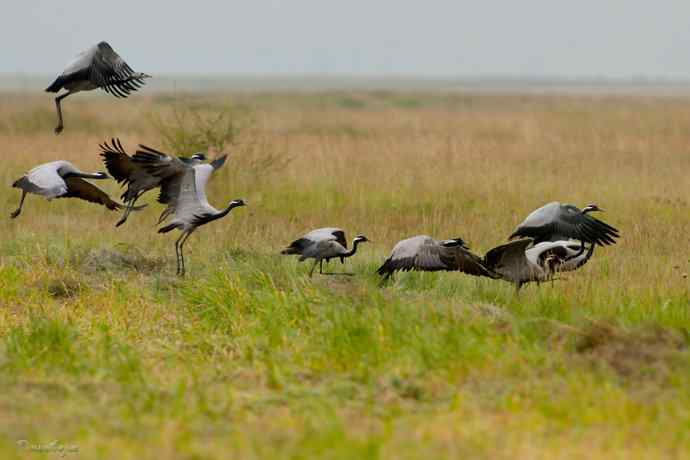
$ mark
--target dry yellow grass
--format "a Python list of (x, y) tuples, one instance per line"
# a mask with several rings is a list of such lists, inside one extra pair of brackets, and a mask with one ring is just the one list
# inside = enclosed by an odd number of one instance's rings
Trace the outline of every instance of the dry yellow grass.
[[(20, 195), (9, 186), (22, 172), (39, 163), (66, 158), (85, 170), (101, 170), (98, 143), (116, 136), (132, 151), (138, 142), (160, 148), (162, 140), (150, 121), (152, 113), (167, 118), (175, 105), (209, 113), (226, 102), (252, 107), (255, 123), (230, 150), (230, 160), (210, 185), (209, 199), (217, 207), (242, 196), (250, 205), (196, 232), (188, 243), (188, 279), (174, 280), (173, 236), (156, 234), (154, 224), (159, 210), (152, 193), (143, 200), (153, 204), (115, 230), (116, 215), (93, 205), (67, 200), (46, 201), (31, 195), (19, 219), (0, 219), (0, 333), (7, 336), (0, 360), (6, 369), (0, 402), (6, 456), (21, 455), (13, 441), (77, 443), (82, 458), (198, 458), (257, 457), (298, 458), (660, 458), (688, 456), (690, 411), (687, 335), (690, 325), (690, 100), (674, 98), (375, 93), (142, 95), (125, 102), (102, 96), (78, 96), (65, 102), (65, 132), (53, 135), (54, 112), (50, 97), (0, 94), (0, 139), (4, 162), (0, 200), (8, 216)], [(463, 237), (479, 254), (500, 243), (531, 210), (553, 199), (583, 206), (592, 201), (608, 211), (602, 218), (622, 231), (619, 245), (598, 250), (588, 265), (552, 286), (529, 287), (516, 299), (509, 285), (452, 274), (407, 274), (392, 288), (377, 290), (373, 271), (397, 240), (423, 232), (439, 238)], [(304, 231), (321, 226), (339, 226), (374, 240), (345, 266), (357, 274), (353, 279), (305, 278), (307, 267), (274, 254)], [(109, 266), (95, 271), (85, 261), (96, 250), (127, 253), (144, 261), (145, 270)], [(259, 151), (290, 158), (288, 165), (266, 173), (244, 170)], [(593, 336), (589, 323), (610, 322), (614, 331), (589, 352), (577, 351), (583, 337)], [(122, 347), (126, 370), (103, 360), (101, 329)], [(49, 350), (50, 365), (29, 359), (34, 341)], [(65, 351), (72, 345), (95, 350), (82, 359)], [(661, 328), (675, 339), (657, 340), (648, 328)], [(114, 181), (97, 183), (118, 196)], [(37, 317), (56, 321), (46, 326)]]

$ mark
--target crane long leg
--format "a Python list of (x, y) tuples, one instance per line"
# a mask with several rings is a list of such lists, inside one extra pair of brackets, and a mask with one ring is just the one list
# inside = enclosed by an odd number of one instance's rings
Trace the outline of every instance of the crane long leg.
[(176, 274), (179, 275), (181, 274), (181, 266), (180, 257), (181, 249), (179, 245), (180, 242), (185, 235), (185, 233), (184, 233), (176, 240), (175, 244), (176, 258), (177, 270)]
[(22, 190), (22, 192), (19, 205), (17, 209), (9, 215), (13, 218), (13, 219), (19, 216), (22, 210), (22, 209), (27, 193), (26, 191)]
[(72, 94), (71, 92), (67, 92), (67, 93), (61, 95), (55, 98), (56, 107), (57, 111), (58, 119), (58, 125), (55, 129), (55, 133), (58, 134), (63, 131), (63, 118), (61, 108), (61, 100)]
[(118, 227), (126, 222), (127, 219), (133, 208), (135, 203), (141, 195), (143, 193), (139, 192), (132, 200), (128, 202), (122, 216), (118, 222), (116, 223), (116, 227)]
[(321, 259), (319, 264), (320, 268), (319, 274), (323, 274), (323, 259)]
[(313, 273), (314, 270), (319, 261), (317, 260), (315, 260), (314, 263), (311, 268), (309, 273), (309, 277), (312, 277)]
[(183, 236), (185, 238), (181, 238), (180, 249), (180, 253), (181, 269), (180, 276), (184, 276), (185, 274), (185, 267), (183, 251), (183, 247), (189, 237), (193, 231), (192, 229), (191, 231), (184, 233)]

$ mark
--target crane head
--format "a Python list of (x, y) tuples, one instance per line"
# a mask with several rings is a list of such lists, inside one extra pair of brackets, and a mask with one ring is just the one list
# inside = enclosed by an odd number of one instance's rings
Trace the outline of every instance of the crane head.
[(370, 242), (370, 240), (365, 236), (360, 234), (360, 235), (355, 236), (354, 240), (353, 238), (353, 243), (358, 242)]
[(449, 239), (442, 242), (441, 243), (442, 246), (447, 247), (461, 247), (465, 249), (469, 249), (469, 248), (461, 237), (457, 237), (455, 238)]
[(582, 213), (584, 214), (595, 211), (600, 212), (604, 212), (604, 210), (600, 208), (595, 204), (594, 203), (590, 203), (582, 209)]
[(561, 258), (557, 255), (553, 253), (548, 254), (544, 260), (545, 267), (548, 274), (552, 274), (556, 272), (557, 268), (562, 262)]
[(233, 199), (229, 204), (230, 208), (245, 206), (247, 205), (245, 201), (242, 199)]
[(207, 157), (206, 156), (203, 152), (200, 152), (193, 154), (191, 157), (192, 160), (205, 161)]

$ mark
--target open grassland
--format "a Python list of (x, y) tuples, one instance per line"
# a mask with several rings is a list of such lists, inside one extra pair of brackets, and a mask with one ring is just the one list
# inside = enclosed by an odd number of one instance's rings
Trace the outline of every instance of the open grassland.
[[(0, 145), (2, 149), (0, 272), (0, 458), (43, 458), (43, 453), (29, 453), (16, 443), (76, 445), (78, 458), (156, 459), (249, 458), (506, 458), (690, 458), (690, 100), (679, 99), (388, 93), (148, 95), (145, 91), (125, 103), (104, 95), (78, 96), (65, 100), (65, 132), (56, 138), (52, 98), (0, 93)], [(115, 230), (116, 213), (74, 200), (46, 201), (31, 195), (20, 218), (9, 220), (20, 194), (8, 186), (24, 171), (41, 162), (67, 158), (85, 170), (100, 170), (98, 143), (118, 135), (126, 147), (186, 142), (199, 130), (189, 118), (190, 133), (159, 129), (181, 113), (213, 117), (230, 104), (238, 120), (218, 143), (232, 155), (210, 184), (209, 199), (218, 207), (240, 196), (250, 204), (195, 232), (187, 246), (187, 278), (175, 278), (174, 234), (157, 235), (154, 226), (160, 208), (148, 194), (149, 207)], [(439, 238), (463, 237), (479, 254), (502, 242), (529, 211), (553, 199), (581, 205), (594, 201), (609, 212), (601, 217), (622, 231), (619, 245), (599, 250), (584, 268), (553, 284), (526, 287), (517, 298), (509, 284), (452, 273), (408, 273), (381, 290), (373, 273), (397, 239), (425, 232)], [(278, 255), (280, 249), (305, 231), (318, 226), (343, 226), (351, 237), (362, 232), (374, 241), (343, 265), (333, 260), (328, 269), (355, 273), (351, 276), (306, 276), (309, 265)], [(114, 195), (119, 192), (115, 182), (97, 182)]]

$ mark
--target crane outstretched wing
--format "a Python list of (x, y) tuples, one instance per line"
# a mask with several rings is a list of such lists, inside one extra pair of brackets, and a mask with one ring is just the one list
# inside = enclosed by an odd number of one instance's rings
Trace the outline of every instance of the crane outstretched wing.
[(534, 238), (535, 242), (565, 240), (572, 238), (582, 241), (596, 244), (601, 246), (615, 244), (615, 239), (620, 237), (619, 231), (615, 228), (571, 205), (563, 205), (557, 202), (552, 202), (532, 212), (516, 229), (509, 238), (524, 237)]
[(524, 238), (522, 239), (513, 241), (496, 247), (488, 251), (484, 257), (484, 263), (487, 268), (493, 271), (501, 272), (503, 270), (509, 269), (517, 266), (526, 265), (526, 257), (525, 252), (534, 241), (532, 238)]
[(117, 210), (122, 208), (122, 205), (114, 201), (103, 191), (94, 185), (79, 177), (65, 177), (65, 182), (67, 185), (67, 192), (57, 198), (78, 198), (93, 203), (95, 203), (106, 206), (109, 210)]
[(141, 144), (132, 159), (134, 163), (139, 164), (150, 174), (161, 179), (161, 190), (157, 201), (163, 204), (170, 204), (175, 200), (178, 195), (183, 176), (191, 167), (176, 157), (149, 147)]
[(109, 145), (107, 141), (99, 145), (102, 151), (101, 156), (106, 167), (111, 176), (121, 185), (126, 186), (130, 181), (135, 171), (142, 167), (135, 163), (125, 150), (118, 138), (113, 138)]
[(482, 259), (472, 253), (456, 240), (438, 241), (428, 236), (421, 235), (398, 242), (389, 257), (377, 271), (378, 274), (383, 275), (397, 270), (402, 271), (416, 270), (423, 271), (460, 271), (467, 274), (478, 276), (492, 276), (491, 272), (484, 267)]
[(98, 43), (96, 52), (94, 53), (89, 70), (89, 80), (94, 84), (109, 93), (117, 97), (126, 97), (132, 92), (137, 91), (140, 87), (144, 85), (144, 80), (140, 78), (130, 78), (134, 73), (133, 69), (121, 58), (106, 41)]

